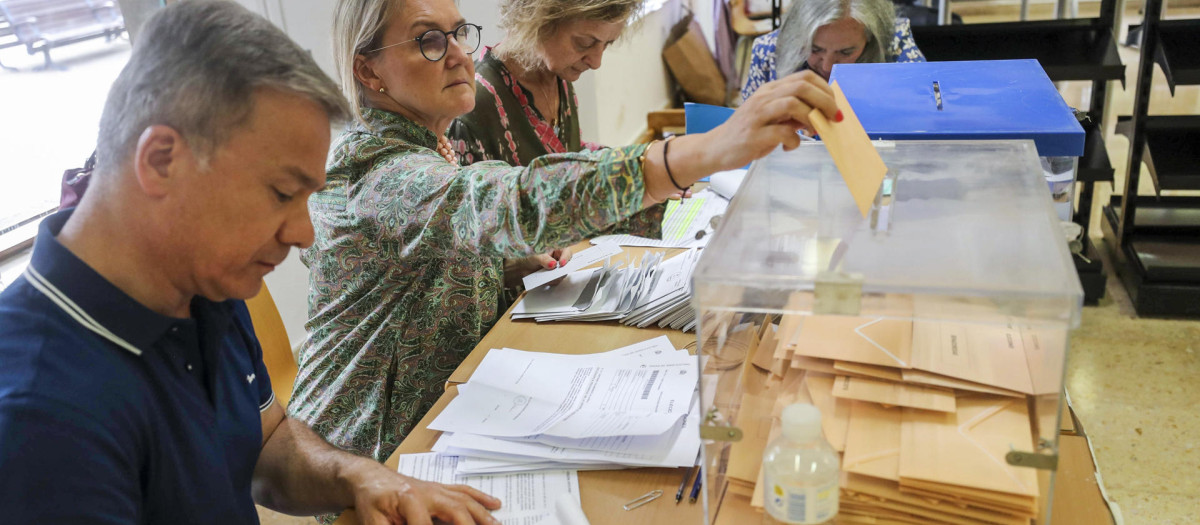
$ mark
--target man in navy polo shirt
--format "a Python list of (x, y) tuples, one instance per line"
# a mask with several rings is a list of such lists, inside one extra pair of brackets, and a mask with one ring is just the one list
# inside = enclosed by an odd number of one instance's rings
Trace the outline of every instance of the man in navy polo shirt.
[(193, 0), (162, 9), (144, 27), (129, 63), (113, 85), (102, 117), (95, 176), (78, 208), (61, 211), (42, 222), (29, 269), (0, 295), (0, 515), (5, 523), (182, 523), (233, 524), (258, 522), (254, 502), (292, 514), (314, 514), (354, 507), (365, 523), (430, 523), (432, 518), (459, 523), (496, 523), (487, 510), (500, 502), (467, 487), (432, 484), (407, 478), (375, 462), (334, 449), (285, 413), (275, 400), (243, 299), (257, 294), (263, 277), (295, 247), (307, 247), (314, 239), (305, 201), (325, 183), (324, 165), (332, 124), (344, 120), (349, 111), (339, 91), (305, 52), (267, 22), (231, 2)]

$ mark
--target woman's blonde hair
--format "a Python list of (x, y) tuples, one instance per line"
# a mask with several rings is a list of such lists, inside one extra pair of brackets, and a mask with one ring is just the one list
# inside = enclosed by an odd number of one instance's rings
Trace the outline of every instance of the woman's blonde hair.
[(564, 23), (577, 20), (591, 20), (607, 22), (624, 22), (642, 8), (645, 0), (501, 0), (499, 7), (500, 13), (499, 25), (507, 32), (503, 46), (498, 50), (502, 59), (515, 58), (524, 68), (533, 69), (540, 66), (539, 48), (542, 41), (551, 35)]
[(776, 52), (776, 71), (779, 78), (796, 71), (805, 64), (811, 53), (813, 36), (819, 27), (847, 17), (857, 20), (865, 27), (867, 42), (857, 62), (862, 63), (886, 62), (889, 58), (887, 52), (895, 33), (895, 12), (891, 0), (795, 0), (790, 6), (782, 22), (777, 41)]
[(392, 15), (402, 7), (402, 0), (338, 0), (335, 8), (333, 30), (333, 50), (335, 66), (342, 89), (349, 100), (353, 117), (359, 122), (366, 125), (361, 109), (366, 103), (364, 87), (356, 79), (354, 69), (355, 57), (369, 50), (380, 47), (383, 34)]

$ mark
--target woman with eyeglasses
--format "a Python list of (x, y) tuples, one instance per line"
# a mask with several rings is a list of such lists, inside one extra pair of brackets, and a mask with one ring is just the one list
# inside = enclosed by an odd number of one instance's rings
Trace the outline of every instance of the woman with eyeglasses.
[(841, 119), (828, 86), (812, 73), (789, 77), (763, 88), (725, 123), (709, 133), (684, 136), (665, 142), (539, 157), (523, 168), (492, 161), (459, 166), (443, 135), (453, 119), (471, 110), (475, 100), (474, 68), (469, 54), (478, 47), (477, 29), (459, 12), (453, 0), (338, 0), (335, 12), (335, 60), (358, 120), (333, 143), (327, 165), (327, 187), (309, 200), (316, 242), (301, 255), (310, 269), (309, 337), (299, 353), (299, 369), (289, 410), (336, 446), (383, 461), (444, 391), (444, 381), (501, 315), (502, 261), (572, 244), (595, 235), (645, 209), (652, 227), (659, 230), (665, 199), (681, 196), (693, 182), (714, 172), (738, 167), (779, 147), (795, 148), (813, 107), (835, 120)]
[(476, 100), (474, 110), (456, 120), (450, 128), (449, 137), (462, 163), (468, 164), (483, 160), (500, 160), (515, 166), (526, 166), (534, 159), (546, 154), (598, 150), (603, 146), (581, 141), (577, 102), (573, 83), (586, 71), (599, 68), (605, 51), (621, 35), (632, 15), (643, 6), (645, 0), (501, 0), (499, 4), (500, 26), (507, 31), (504, 41), (493, 48), (486, 48), (476, 66)]

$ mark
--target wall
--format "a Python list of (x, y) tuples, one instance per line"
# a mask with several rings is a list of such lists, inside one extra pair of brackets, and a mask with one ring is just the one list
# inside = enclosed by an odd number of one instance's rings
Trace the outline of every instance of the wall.
[[(646, 127), (646, 112), (667, 107), (670, 103), (669, 79), (661, 59), (661, 50), (670, 26), (682, 16), (681, 1), (686, 4), (690, 0), (667, 0), (662, 7), (649, 13), (617, 44), (605, 53), (601, 69), (585, 73), (575, 85), (580, 105), (581, 132), (585, 140), (616, 146), (630, 144)], [(248, 8), (269, 18), (302, 46), (310, 50), (318, 64), (330, 74), (334, 76), (331, 40), (333, 0), (235, 0)], [(306, 337), (308, 271), (295, 252), (265, 280), (276, 302), (293, 346), (297, 347)], [(499, 14), (495, 0), (458, 0), (459, 8), (467, 20), (483, 26), (483, 45), (494, 45), (502, 40), (504, 35), (498, 24)]]
[(581, 133), (584, 139), (606, 145), (619, 146), (630, 144), (646, 129), (646, 113), (668, 107), (671, 103), (670, 80), (660, 54), (671, 26), (682, 17), (683, 11), (678, 0), (670, 0), (662, 7), (644, 16), (613, 46), (604, 54), (601, 68), (587, 73), (575, 84), (580, 105)]

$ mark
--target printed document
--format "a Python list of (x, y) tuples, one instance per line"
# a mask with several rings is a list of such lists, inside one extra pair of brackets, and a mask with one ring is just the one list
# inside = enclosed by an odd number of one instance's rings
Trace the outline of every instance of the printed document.
[(464, 484), (500, 499), (503, 507), (491, 514), (505, 525), (553, 525), (558, 523), (555, 513), (555, 501), (563, 494), (568, 494), (578, 505), (580, 501), (577, 471), (562, 470), (475, 476), (457, 476), (455, 473), (459, 457), (443, 456), (436, 453), (408, 454), (399, 456), (398, 472), (420, 480), (449, 484)]
[(638, 362), (606, 356), (553, 355), (504, 349), (490, 352), (480, 364), (471, 381), (433, 422), (429, 428), (449, 432), (465, 432), (496, 437), (515, 437), (541, 434), (570, 438), (589, 438), (611, 436), (661, 435), (671, 429), (689, 409), (697, 381), (697, 364), (694, 356), (674, 352)]

